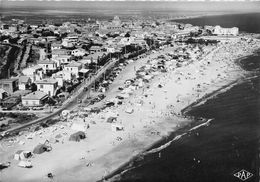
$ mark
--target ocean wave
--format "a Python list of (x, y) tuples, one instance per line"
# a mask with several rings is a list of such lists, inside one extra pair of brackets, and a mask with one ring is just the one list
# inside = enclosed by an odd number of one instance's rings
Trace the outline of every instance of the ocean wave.
[[(156, 153), (166, 148), (171, 145), (171, 143), (178, 140), (187, 134), (188, 132), (185, 132), (185, 133), (178, 135), (168, 142), (164, 144), (157, 148), (155, 148), (143, 153), (143, 155), (147, 155), (149, 154)], [(189, 132), (192, 131), (193, 131), (203, 126), (208, 126), (213, 119), (208, 119), (207, 121), (199, 125), (195, 126), (189, 130)]]

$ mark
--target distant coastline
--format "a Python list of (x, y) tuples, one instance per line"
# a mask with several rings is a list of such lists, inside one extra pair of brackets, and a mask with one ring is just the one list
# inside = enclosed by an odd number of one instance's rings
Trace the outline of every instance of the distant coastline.
[(198, 16), (189, 16), (181, 18), (182, 17), (180, 17), (170, 21), (172, 21), (179, 22), (177, 23), (191, 24), (195, 26), (206, 26), (204, 25), (214, 26), (219, 25), (226, 28), (237, 27), (239, 27), (239, 32), (241, 33), (245, 32), (248, 33), (259, 34), (260, 30), (259, 26), (257, 26), (260, 19), (260, 13), (250, 12), (236, 12), (228, 13), (222, 12), (224, 13), (216, 14), (217, 13)]

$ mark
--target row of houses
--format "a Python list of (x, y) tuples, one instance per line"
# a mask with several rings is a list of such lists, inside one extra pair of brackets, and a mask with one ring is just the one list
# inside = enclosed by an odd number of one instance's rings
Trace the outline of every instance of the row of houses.
[[(37, 87), (37, 91), (33, 92), (21, 97), (22, 103), (25, 106), (39, 106), (44, 103), (41, 101), (43, 101), (50, 96), (51, 96), (55, 95), (55, 91), (57, 91), (58, 85), (58, 84), (57, 80), (51, 79), (45, 79), (43, 80), (39, 80), (35, 82), (35, 83)], [(0, 80), (0, 99), (3, 99), (8, 96), (19, 90), (26, 90), (32, 83), (32, 81), (30, 77), (26, 76), (22, 76), (18, 78), (4, 79)]]

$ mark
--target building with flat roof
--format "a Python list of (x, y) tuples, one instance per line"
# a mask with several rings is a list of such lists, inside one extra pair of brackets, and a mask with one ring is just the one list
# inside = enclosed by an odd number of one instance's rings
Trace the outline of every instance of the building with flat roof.
[(64, 70), (68, 72), (72, 73), (73, 76), (74, 74), (77, 78), (78, 76), (79, 71), (82, 67), (82, 63), (74, 61), (72, 61), (72, 62), (64, 66)]
[(52, 71), (56, 71), (57, 69), (57, 63), (55, 61), (47, 59), (43, 60), (40, 60), (38, 63), (38, 65), (42, 67), (45, 73), (49, 71), (51, 72)]
[(42, 80), (39, 80), (34, 83), (37, 85), (37, 90), (40, 91), (41, 91), (49, 95), (50, 96), (54, 96), (58, 87), (58, 81), (54, 79), (46, 79)]
[(0, 88), (4, 89), (8, 94), (11, 94), (17, 90), (18, 90), (19, 86), (18, 88), (18, 79), (16, 78), (12, 78), (10, 79), (1, 79), (0, 82)]
[(239, 29), (237, 27), (229, 28), (223, 28), (218, 25), (217, 27), (216, 25), (213, 31), (213, 34), (216, 35), (226, 35), (226, 36), (230, 35), (237, 36), (239, 33)]

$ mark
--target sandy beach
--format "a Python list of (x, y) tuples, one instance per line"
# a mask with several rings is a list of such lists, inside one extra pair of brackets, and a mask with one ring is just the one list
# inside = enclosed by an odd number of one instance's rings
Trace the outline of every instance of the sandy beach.
[[(220, 88), (244, 77), (246, 73), (235, 61), (242, 57), (249, 55), (260, 48), (260, 41), (254, 38), (250, 41), (244, 40), (234, 40), (210, 46), (204, 46), (203, 53), (197, 55), (195, 49), (190, 51), (191, 58), (184, 61), (180, 67), (176, 67), (176, 61), (170, 58), (167, 54), (174, 51), (179, 47), (166, 47), (162, 50), (153, 53), (135, 61), (130, 61), (122, 70), (106, 92), (106, 99), (87, 108), (97, 107), (123, 93), (117, 87), (122, 87), (129, 92), (127, 97), (122, 100), (122, 104), (113, 106), (105, 109), (98, 113), (86, 114), (84, 108), (76, 107), (67, 117), (67, 122), (59, 122), (47, 128), (43, 128), (34, 132), (24, 132), (14, 138), (6, 140), (2, 140), (0, 144), (0, 156), (1, 162), (11, 161), (11, 165), (0, 173), (0, 181), (50, 181), (46, 174), (53, 173), (53, 181), (96, 181), (100, 180), (136, 156), (149, 148), (161, 139), (180, 128), (188, 124), (192, 121), (180, 114), (183, 109), (204, 96)], [(44, 143), (46, 140), (50, 141), (52, 148), (51, 152), (46, 152), (40, 155), (35, 154), (30, 160), (33, 166), (29, 169), (17, 167), (18, 161), (14, 160), (13, 156), (17, 150), (27, 150), (32, 151), (35, 146), (40, 143)], [(76, 132), (71, 127), (73, 123), (79, 123), (85, 126), (86, 139), (77, 142), (69, 141), (69, 135)], [(136, 77), (136, 71), (140, 70), (149, 70), (163, 59), (166, 71), (162, 72), (155, 69), (145, 76), (148, 83), (140, 82)], [(134, 80), (140, 84), (135, 86), (124, 83), (129, 79)], [(114, 125), (122, 126), (124, 130), (114, 131), (110, 128)], [(115, 119), (113, 123), (107, 122), (108, 118), (113, 116)], [(158, 58), (162, 54), (164, 58)], [(57, 135), (62, 136), (57, 139)]]

